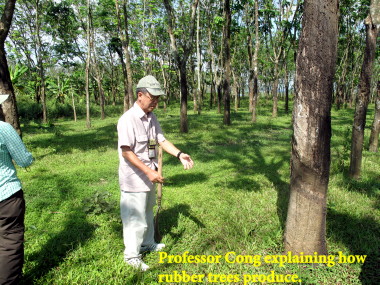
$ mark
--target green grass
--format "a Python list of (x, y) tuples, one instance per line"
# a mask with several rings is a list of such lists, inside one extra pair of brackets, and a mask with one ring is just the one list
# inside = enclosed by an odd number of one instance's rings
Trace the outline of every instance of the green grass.
[[(311, 268), (306, 265), (287, 264), (283, 267), (273, 264), (263, 264), (258, 267), (248, 264), (229, 264), (223, 260), (219, 263), (177, 264), (159, 263), (159, 253), (149, 253), (143, 258), (152, 270), (142, 274), (126, 266), (123, 261), (122, 229), (119, 214), (119, 200), (116, 116), (104, 120), (92, 119), (92, 129), (86, 129), (84, 120), (76, 122), (60, 120), (48, 126), (31, 123), (23, 125), (24, 141), (36, 160), (29, 170), (17, 170), (22, 181), (27, 204), (24, 272), (26, 284), (158, 284), (158, 275), (185, 271), (189, 274), (237, 274), (241, 280), (243, 274), (270, 274), (272, 270), (278, 274), (297, 274), (304, 284), (378, 284), (380, 236), (380, 155), (364, 151), (362, 180), (356, 182), (349, 180), (345, 174), (349, 162), (346, 144), (353, 114), (352, 110), (333, 111), (332, 161), (328, 203), (327, 236), (330, 254), (368, 255), (366, 264), (340, 264), (330, 267)], [(185, 172), (176, 158), (164, 155), (164, 175), (166, 179), (164, 186), (163, 207), (160, 213), (160, 227), (169, 255), (182, 255), (186, 250), (195, 255), (223, 255), (232, 251), (242, 255), (274, 255), (283, 253), (282, 240), (287, 210), (290, 169), (291, 116), (280, 113), (278, 118), (270, 118), (270, 106), (260, 108), (257, 124), (251, 125), (249, 113), (244, 110), (232, 113), (232, 125), (228, 127), (222, 125), (222, 115), (206, 110), (200, 117), (189, 110), (190, 133), (179, 134), (179, 112), (177, 108), (169, 109), (166, 114), (161, 109), (156, 112), (167, 138), (182, 150), (192, 155), (196, 167)], [(368, 127), (372, 121), (372, 113), (368, 113)], [(227, 281), (208, 284), (232, 284)], [(369, 128), (365, 135), (368, 142)]]

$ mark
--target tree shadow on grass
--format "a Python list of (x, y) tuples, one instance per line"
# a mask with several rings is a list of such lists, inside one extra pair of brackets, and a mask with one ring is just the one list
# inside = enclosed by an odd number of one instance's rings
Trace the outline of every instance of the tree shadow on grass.
[(359, 278), (363, 284), (380, 284), (380, 277), (379, 273), (380, 267), (380, 224), (370, 216), (360, 218), (344, 213), (340, 213), (329, 207), (327, 218), (327, 235), (336, 240), (339, 240), (345, 244), (350, 250), (350, 254), (355, 255), (367, 255), (367, 257), (361, 271)]
[(66, 154), (71, 153), (75, 150), (79, 150), (84, 151), (97, 149), (102, 150), (106, 148), (113, 148), (117, 149), (117, 133), (115, 124), (111, 124), (106, 126), (94, 129), (90, 129), (82, 132), (76, 132), (72, 134), (65, 134), (65, 128), (61, 126), (59, 127), (55, 127), (53, 131), (48, 132), (50, 133), (54, 133), (54, 135), (44, 138), (39, 138), (35, 140), (32, 139), (28, 144), (31, 148), (54, 148), (54, 155), (55, 154)]
[[(250, 192), (252, 191), (256, 192), (260, 191), (260, 184), (252, 179), (251, 177), (246, 177), (242, 175), (238, 178), (232, 179), (228, 179), (228, 177), (224, 176), (225, 181), (220, 181), (214, 184), (215, 187), (224, 187), (230, 189), (238, 189), (241, 191), (246, 191)], [(233, 175), (236, 176), (238, 175)]]
[(163, 237), (166, 235), (170, 235), (174, 240), (173, 244), (180, 240), (185, 230), (181, 229), (179, 233), (173, 232), (173, 229), (177, 228), (179, 219), (181, 215), (189, 219), (193, 222), (200, 228), (205, 228), (205, 225), (195, 216), (191, 214), (191, 209), (189, 205), (185, 204), (178, 204), (174, 206), (174, 207), (160, 211), (158, 218), (160, 233)]
[(362, 270), (359, 276), (359, 278), (363, 284), (367, 285), (380, 284), (380, 273), (379, 275), (380, 269), (380, 253), (374, 253), (369, 255), (368, 255), (362, 267)]
[(36, 280), (43, 277), (53, 269), (58, 267), (66, 258), (71, 251), (73, 251), (88, 241), (93, 235), (96, 227), (87, 221), (85, 214), (77, 214), (81, 211), (75, 211), (67, 217), (64, 229), (57, 234), (52, 235), (50, 239), (46, 242), (40, 250), (31, 254), (25, 255), (26, 262), (34, 265), (32, 267), (27, 269), (24, 276), (22, 284), (31, 284)]
[[(232, 166), (229, 174), (221, 176), (215, 184), (215, 187), (223, 187), (240, 191), (253, 191), (257, 192), (262, 190), (263, 184), (254, 177), (260, 175), (265, 177), (269, 182), (268, 187), (274, 188), (277, 192), (277, 200), (276, 204), (278, 217), (282, 228), (284, 228), (286, 219), (289, 197), (289, 182), (282, 180), (280, 171), (284, 168), (284, 164), (289, 164), (290, 158), (290, 140), (291, 128), (287, 122), (281, 125), (274, 122), (268, 123), (257, 123), (254, 125), (238, 126), (234, 129), (221, 125), (220, 129), (213, 131), (204, 143), (199, 135), (196, 142), (189, 139), (185, 143), (179, 144), (179, 147), (187, 151), (192, 155), (195, 162), (199, 161), (204, 162), (223, 160), (229, 160)], [(200, 136), (209, 123), (208, 119), (213, 120), (213, 124), (218, 124), (213, 115), (209, 118), (202, 118), (194, 117), (193, 128), (201, 130)], [(207, 173), (194, 179), (193, 174), (181, 177), (181, 179), (174, 178), (178, 183), (200, 179), (204, 180), (212, 174)], [(263, 153), (274, 145), (279, 144), (283, 146), (284, 142), (289, 144), (289, 152), (273, 150), (270, 154)], [(164, 159), (166, 165), (178, 164), (178, 161), (174, 158), (169, 157)], [(168, 183), (172, 183), (172, 179), (168, 176)], [(258, 134), (264, 134), (264, 136), (258, 136)], [(240, 115), (240, 120), (244, 115)]]
[(359, 192), (360, 193), (365, 194), (371, 197), (378, 195), (377, 193), (380, 188), (380, 181), (377, 173), (369, 171), (367, 171), (368, 173), (371, 177), (371, 179), (367, 179), (363, 180), (362, 179), (356, 180), (349, 177), (348, 173), (344, 173), (344, 180), (343, 178), (344, 187), (349, 191)]
[(191, 173), (187, 173), (165, 176), (165, 174), (164, 173), (165, 181), (164, 185), (176, 187), (183, 187), (189, 184), (204, 182), (208, 180), (208, 175), (204, 174), (206, 173), (196, 172), (192, 171)]
[(260, 184), (252, 181), (251, 176), (262, 174), (273, 186), (277, 193), (277, 199), (276, 203), (277, 213), (282, 229), (285, 227), (289, 198), (289, 183), (282, 180), (279, 172), (283, 165), (285, 163), (289, 161), (288, 155), (280, 152), (279, 155), (274, 155), (271, 161), (265, 158), (259, 146), (256, 146), (250, 151), (254, 153), (249, 156), (251, 162), (249, 165), (240, 161), (234, 155), (232, 151), (229, 155), (229, 159), (237, 164), (237, 172), (238, 174), (234, 180), (230, 180), (227, 185), (235, 187), (236, 190), (253, 191), (260, 191)]
[[(227, 159), (233, 164), (231, 175), (222, 177), (220, 181), (215, 184), (239, 191), (262, 191), (263, 185), (269, 182), (268, 188), (274, 188), (277, 192), (277, 199), (276, 204), (278, 217), (282, 228), (286, 227), (285, 226), (289, 197), (289, 181), (282, 180), (281, 170), (284, 169), (284, 164), (288, 165), (289, 170), (291, 128), (288, 122), (283, 123), (280, 125), (274, 122), (266, 123), (257, 123), (253, 125), (239, 126), (233, 131), (229, 128), (222, 127), (225, 131), (212, 134), (212, 143), (206, 145), (206, 147), (198, 149), (203, 153), (199, 159), (205, 161), (222, 159), (221, 160)], [(282, 151), (271, 147), (278, 145), (284, 145), (289, 144), (289, 151)], [(264, 176), (268, 182), (257, 180), (259, 176)]]
[(253, 159), (256, 165), (256, 171), (262, 174), (272, 183), (274, 187), (277, 192), (277, 198), (276, 205), (277, 213), (282, 229), (284, 229), (288, 210), (289, 197), (290, 193), (290, 188), (289, 183), (285, 182), (281, 179), (281, 175), (279, 171), (284, 163), (290, 159), (284, 155), (280, 156), (280, 160), (276, 162), (276, 156), (268, 163), (266, 163), (265, 158), (261, 151), (257, 147), (254, 151), (256, 156)]

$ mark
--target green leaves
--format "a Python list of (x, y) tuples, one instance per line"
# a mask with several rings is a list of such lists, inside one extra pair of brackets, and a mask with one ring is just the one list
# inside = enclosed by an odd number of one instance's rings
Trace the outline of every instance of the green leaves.
[(85, 213), (90, 214), (88, 213), (96, 214), (109, 213), (113, 209), (113, 205), (108, 200), (111, 196), (111, 194), (107, 192), (101, 192), (97, 191), (90, 197), (83, 200), (84, 208), (83, 208)]
[(29, 70), (27, 66), (19, 64), (15, 64), (17, 65), (12, 66), (9, 68), (11, 80), (14, 88), (17, 92), (22, 93), (33, 90), (30, 85), (29, 85), (27, 80), (24, 79), (24, 76), (28, 70)]
[(63, 80), (52, 78), (48, 78), (48, 79), (46, 83), (49, 91), (53, 94), (54, 94), (55, 100), (57, 102), (64, 103), (66, 98), (68, 97), (71, 86), (71, 82), (69, 78), (63, 79)]
[(10, 68), (10, 74), (12, 82), (12, 84), (17, 85), (19, 84), (20, 79), (25, 72), (28, 71), (28, 67), (23, 65), (16, 64), (15, 66), (11, 67)]
[(216, 26), (220, 28), (223, 27), (223, 26), (225, 19), (221, 16), (216, 15), (215, 17), (214, 15), (213, 22)]

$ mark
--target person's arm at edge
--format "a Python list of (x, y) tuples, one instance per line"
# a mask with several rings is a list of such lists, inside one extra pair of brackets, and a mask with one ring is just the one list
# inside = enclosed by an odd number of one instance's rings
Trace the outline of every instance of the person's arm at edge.
[(168, 140), (164, 140), (164, 141), (160, 143), (160, 146), (168, 153), (176, 157), (177, 157), (178, 153), (181, 153), (179, 157), (179, 159), (183, 165), (184, 167), (184, 169), (190, 169), (193, 167), (194, 163), (189, 155), (185, 153), (183, 153)]
[(19, 166), (24, 168), (30, 166), (33, 162), (34, 160), (32, 155), (26, 148), (23, 142), (20, 137), (16, 131), (11, 125), (7, 125), (6, 130), (6, 132), (8, 135), (4, 137), (6, 144), (8, 150), (12, 158), (16, 163)]
[(148, 177), (151, 182), (156, 183), (162, 183), (164, 182), (164, 178), (158, 174), (158, 172), (150, 168), (144, 164), (128, 146), (121, 146), (122, 154), (123, 157), (127, 160), (134, 166), (141, 170)]

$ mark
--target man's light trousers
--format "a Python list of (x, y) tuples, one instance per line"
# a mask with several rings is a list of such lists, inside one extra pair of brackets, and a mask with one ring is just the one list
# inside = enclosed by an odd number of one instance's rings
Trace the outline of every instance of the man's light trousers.
[(150, 245), (155, 243), (154, 238), (154, 219), (153, 208), (156, 202), (155, 195), (155, 190), (154, 187), (151, 191), (145, 192), (127, 192), (121, 191), (120, 207), (123, 226), (123, 238), (125, 247), (124, 254), (124, 258), (128, 259), (140, 256), (140, 249), (142, 245)]

